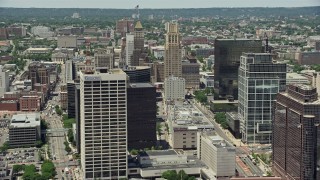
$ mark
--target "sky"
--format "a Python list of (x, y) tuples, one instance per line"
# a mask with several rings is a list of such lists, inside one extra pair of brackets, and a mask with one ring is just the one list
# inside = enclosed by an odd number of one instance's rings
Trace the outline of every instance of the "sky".
[(163, 8), (198, 8), (221, 7), (295, 7), (316, 6), (320, 6), (320, 0), (0, 0), (0, 7), (13, 7), (28, 8), (32, 7), (43, 8), (103, 8), (130, 9), (136, 7), (137, 4), (142, 8), (152, 8), (156, 9)]

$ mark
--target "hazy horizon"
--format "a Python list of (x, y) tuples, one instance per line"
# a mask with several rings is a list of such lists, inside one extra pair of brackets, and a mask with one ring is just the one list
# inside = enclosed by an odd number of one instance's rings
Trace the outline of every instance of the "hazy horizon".
[(0, 7), (23, 8), (89, 8), (112, 9), (132, 9), (138, 5), (139, 5), (141, 9), (165, 9), (188, 8), (234, 8), (249, 7), (247, 8), (256, 7), (301, 7), (316, 6), (320, 6), (320, 0), (267, 0), (269, 1), (261, 0), (241, 0), (241, 2), (234, 0), (226, 0), (222, 1), (218, 0), (199, 0), (195, 1), (187, 0), (183, 1), (177, 0), (163, 0), (159, 1), (143, 0), (120, 0), (116, 1), (94, 0), (87, 1), (85, 0), (54, 0), (56, 1), (48, 0), (0, 0)]

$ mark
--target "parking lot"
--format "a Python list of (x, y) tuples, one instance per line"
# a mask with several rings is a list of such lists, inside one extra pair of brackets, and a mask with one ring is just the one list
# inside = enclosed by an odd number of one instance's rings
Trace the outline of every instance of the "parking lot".
[(36, 148), (18, 148), (10, 150), (9, 150), (7, 154), (4, 156), (0, 156), (0, 161), (7, 161), (8, 164), (29, 164), (34, 163), (39, 161), (38, 151), (40, 151)]

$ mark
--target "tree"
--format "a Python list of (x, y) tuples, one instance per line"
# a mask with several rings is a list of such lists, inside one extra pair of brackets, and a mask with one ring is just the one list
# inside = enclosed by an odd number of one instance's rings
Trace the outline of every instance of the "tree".
[(41, 167), (41, 171), (42, 175), (45, 179), (50, 179), (54, 177), (57, 173), (56, 172), (53, 162), (49, 160), (45, 160)]
[(13, 165), (13, 173), (17, 173), (23, 170), (24, 170), (24, 166), (23, 165), (17, 164), (18, 165)]
[(175, 170), (169, 170), (164, 172), (163, 172), (161, 177), (166, 179), (169, 180), (195, 180), (195, 177), (194, 176), (190, 176), (186, 174), (184, 170), (180, 170), (177, 174), (177, 171)]
[(222, 128), (226, 129), (228, 128), (228, 124), (227, 122), (225, 113), (219, 112), (220, 113), (216, 113), (215, 116), (215, 121), (221, 125), (222, 127)]
[(0, 148), (0, 152), (6, 152), (9, 148), (9, 144), (10, 143), (7, 142), (3, 143), (3, 144)]
[(157, 131), (159, 138), (161, 135), (162, 127), (161, 123), (157, 123), (156, 127), (156, 131)]
[(138, 155), (139, 151), (135, 149), (132, 149), (130, 152), (131, 155)]
[(74, 141), (74, 137), (72, 129), (68, 129), (68, 138), (69, 142), (73, 143)]

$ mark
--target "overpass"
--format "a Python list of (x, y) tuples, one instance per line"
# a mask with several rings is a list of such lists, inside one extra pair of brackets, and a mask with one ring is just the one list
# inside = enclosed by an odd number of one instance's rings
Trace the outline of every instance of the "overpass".
[(53, 128), (55, 129), (50, 129), (40, 131), (42, 132), (40, 133), (45, 134), (50, 137), (63, 137), (65, 134), (66, 133), (68, 132), (68, 129), (62, 128)]

